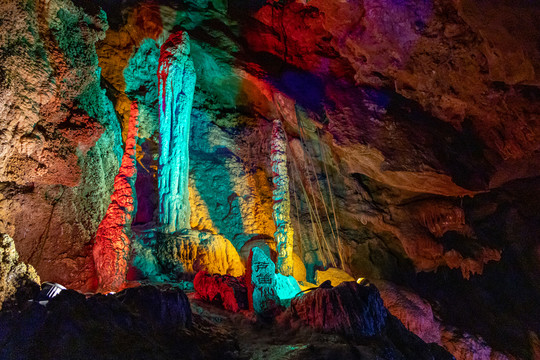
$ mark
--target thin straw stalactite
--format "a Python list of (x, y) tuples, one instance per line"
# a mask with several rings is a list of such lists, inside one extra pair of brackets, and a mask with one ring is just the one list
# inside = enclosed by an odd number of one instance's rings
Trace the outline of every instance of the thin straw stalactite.
[[(291, 156), (294, 169), (293, 173), (296, 175), (300, 184), (305, 197), (308, 208), (310, 215), (313, 231), (315, 237), (317, 241), (320, 250), (320, 254), (323, 260), (323, 265), (326, 266), (329, 259), (333, 266), (336, 266), (335, 260), (330, 250), (330, 247), (324, 233), (323, 227), (316, 206), (313, 205), (308, 192), (304, 185), (294, 156)], [(322, 243), (320, 238), (322, 238), (324, 242), (324, 248)], [(326, 250), (327, 255), (323, 254), (323, 250)]]
[[(328, 188), (330, 201), (332, 208), (332, 212), (337, 236), (338, 254), (340, 259), (341, 265), (342, 270), (344, 267), (344, 263), (342, 253), (342, 242), (339, 233), (339, 224), (338, 222), (335, 208), (333, 192), (330, 183), (327, 167), (326, 163), (327, 153), (324, 147), (323, 147), (319, 141), (319, 147), (321, 155)], [(317, 132), (318, 137), (320, 141), (321, 139), (320, 135), (318, 130)]]
[[(333, 198), (331, 198), (333, 209), (334, 220), (336, 228), (336, 231), (334, 231), (328, 210), (328, 206), (327, 205), (322, 191), (322, 187), (319, 180), (317, 176), (315, 175), (318, 190), (328, 223), (334, 240), (337, 246), (340, 264), (343, 269), (343, 261), (341, 247), (341, 242), (337, 228), (337, 220), (335, 214), (335, 208), (333, 204)], [(317, 174), (315, 167), (313, 163), (308, 156), (304, 154), (309, 151), (305, 139), (307, 138), (305, 129), (302, 123), (301, 117), (297, 115), (297, 119), (299, 127), (300, 133), (300, 138), (302, 145), (305, 150), (303, 155), (304, 155), (304, 160), (308, 165), (313, 173)], [(326, 168), (326, 164), (324, 164), (326, 176), (328, 182), (328, 175)], [(317, 210), (318, 222), (322, 223), (319, 215)], [(330, 184), (328, 183), (330, 194), (331, 194)], [(313, 187), (310, 181), (310, 186), (313, 191)], [(312, 195), (314, 200), (316, 199), (314, 195)], [(334, 267), (336, 263), (333, 261)], [(332, 257), (333, 260), (333, 254)]]

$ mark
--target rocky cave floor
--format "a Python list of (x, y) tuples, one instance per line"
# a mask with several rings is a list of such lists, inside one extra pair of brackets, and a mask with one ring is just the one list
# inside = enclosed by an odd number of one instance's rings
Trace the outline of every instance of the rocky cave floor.
[[(451, 355), (435, 344), (427, 344), (410, 332), (395, 318), (389, 314), (380, 333), (374, 336), (346, 336), (335, 333), (317, 331), (297, 321), (287, 323), (286, 310), (271, 320), (246, 310), (235, 313), (228, 311), (217, 305), (198, 299), (196, 292), (187, 290), (187, 295), (174, 284), (157, 284), (132, 287), (115, 294), (84, 294), (71, 290), (64, 290), (45, 305), (23, 299), (39, 289), (28, 290), (18, 293), (18, 303), (7, 304), (0, 314), (0, 359), (243, 359), (453, 359)], [(354, 319), (334, 319), (336, 312), (329, 306), (320, 313), (323, 321), (332, 322), (354, 323)], [(362, 287), (354, 282), (351, 286)]]

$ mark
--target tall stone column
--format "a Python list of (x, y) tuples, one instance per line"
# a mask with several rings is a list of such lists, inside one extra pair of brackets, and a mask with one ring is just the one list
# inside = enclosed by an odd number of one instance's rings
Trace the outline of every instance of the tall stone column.
[(293, 272), (293, 230), (290, 218), (290, 202), (289, 179), (287, 171), (287, 139), (280, 119), (274, 119), (271, 144), (271, 162), (272, 166), (274, 190), (273, 191), (273, 214), (276, 230), (274, 237), (276, 241), (278, 254), (277, 267), (280, 274), (287, 276), (292, 276)]
[(158, 181), (160, 206), (159, 211), (159, 219), (162, 231), (172, 233), (190, 227), (190, 208), (188, 187), (189, 173), (189, 145), (190, 120), (196, 77), (193, 63), (189, 56), (190, 52), (189, 36), (184, 32), (178, 32), (171, 35), (161, 47), (158, 72), (159, 115), (160, 127), (160, 151)]
[(93, 249), (93, 256), (98, 278), (98, 292), (104, 292), (117, 291), (121, 290), (126, 280), (130, 250), (130, 228), (136, 205), (135, 183), (136, 179), (136, 144), (138, 133), (138, 108), (137, 101), (132, 101), (125, 150), (119, 171), (114, 181), (114, 189), (108, 209), (98, 228)]

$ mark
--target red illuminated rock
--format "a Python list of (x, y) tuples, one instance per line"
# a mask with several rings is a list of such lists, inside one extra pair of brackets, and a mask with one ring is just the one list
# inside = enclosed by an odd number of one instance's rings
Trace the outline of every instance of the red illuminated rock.
[(119, 172), (115, 179), (114, 186), (114, 192), (111, 196), (111, 202), (103, 219), (97, 231), (93, 252), (98, 280), (98, 291), (102, 292), (117, 291), (121, 290), (126, 279), (130, 254), (130, 227), (136, 205), (135, 189), (136, 169), (136, 146), (138, 127), (138, 108), (136, 102), (132, 102), (128, 136), (126, 142), (126, 147)]
[(229, 275), (223, 275), (215, 274), (211, 275), (204, 271), (200, 271), (196, 275), (193, 282), (194, 288), (199, 298), (210, 302), (219, 304), (228, 310), (235, 312), (248, 309), (248, 303), (247, 292), (244, 277), (237, 278)]
[(381, 333), (386, 324), (387, 310), (383, 307), (383, 302), (375, 286), (363, 286), (353, 282), (345, 282), (335, 287), (326, 288), (320, 287), (305, 294), (301, 297), (293, 299), (287, 313), (292, 321), (298, 320), (316, 329), (328, 332), (337, 332), (355, 338), (374, 336)]

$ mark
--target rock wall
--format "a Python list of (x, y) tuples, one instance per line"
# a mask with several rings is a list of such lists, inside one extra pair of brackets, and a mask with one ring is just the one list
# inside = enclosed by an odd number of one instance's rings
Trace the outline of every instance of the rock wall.
[[(270, 152), (271, 119), (282, 118), (290, 149), (291, 222), (294, 228), (294, 253), (305, 263), (307, 280), (313, 281), (316, 271), (339, 264), (354, 278), (385, 279), (420, 297), (418, 304), (428, 304), (444, 326), (459, 330), (440, 337), (457, 357), (467, 358), (468, 336), (484, 338), (481, 354), (506, 353), (521, 359), (531, 359), (539, 330), (540, 274), (538, 247), (538, 215), (540, 107), (537, 5), (527, 0), (478, 2), (466, 0), (402, 1), (372, 0), (339, 2), (313, 1), (224, 2), (190, 1), (181, 6), (170, 1), (116, 3), (100, 1), (108, 21), (97, 6), (58, 0), (37, 3), (13, 0), (2, 3), (0, 115), (2, 140), (0, 163), (0, 230), (13, 236), (22, 259), (35, 266), (41, 277), (81, 289), (90, 282), (89, 243), (107, 208), (121, 152), (120, 130), (115, 120), (117, 112), (125, 138), (131, 96), (145, 106), (138, 162), (136, 225), (152, 228), (157, 223), (159, 142), (157, 130), (157, 83), (148, 78), (155, 60), (160, 38), (180, 29), (189, 32), (197, 80), (193, 102), (189, 156), (190, 227), (225, 241), (229, 253), (240, 252), (245, 245), (258, 242), (272, 245), (274, 236)], [(140, 70), (137, 82), (124, 75), (123, 69), (135, 62)], [(411, 313), (406, 302), (396, 301), (395, 314)], [(421, 332), (424, 324), (409, 322)]]
[(5, 303), (15, 302), (19, 291), (23, 292), (27, 289), (31, 289), (33, 285), (39, 290), (40, 279), (33, 267), (19, 261), (19, 256), (16, 250), (13, 239), (6, 234), (2, 234), (0, 242), (0, 311)]
[(3, 1), (1, 5), (0, 46), (2, 86), (0, 92), (0, 124), (2, 136), (0, 167), (0, 230), (13, 237), (22, 260), (34, 266), (43, 279), (78, 288), (91, 286), (93, 275), (93, 265), (90, 260), (92, 239), (108, 205), (121, 154), (120, 129), (112, 106), (100, 84), (100, 70), (94, 44), (104, 37), (108, 26), (105, 13), (101, 11), (88, 12), (69, 1), (36, 2), (32, 1)]

